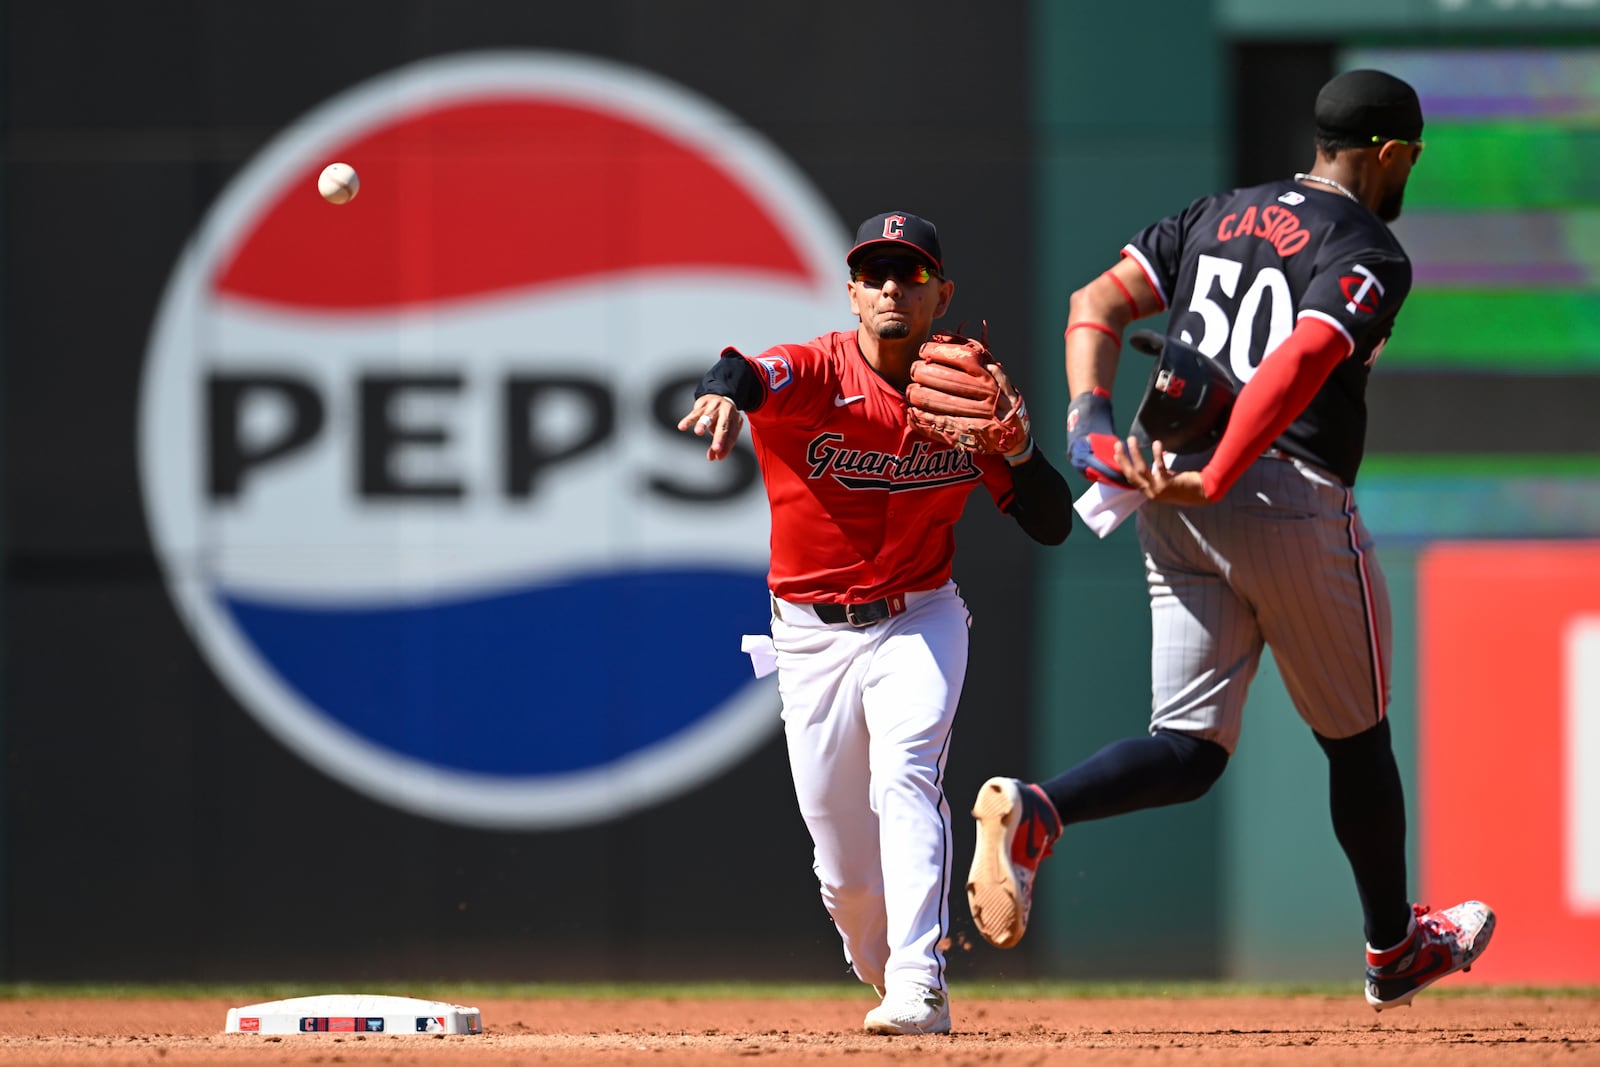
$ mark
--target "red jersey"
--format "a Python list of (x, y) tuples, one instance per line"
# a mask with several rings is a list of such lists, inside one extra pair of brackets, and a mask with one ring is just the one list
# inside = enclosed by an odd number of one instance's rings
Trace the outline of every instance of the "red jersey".
[(799, 602), (861, 603), (900, 593), (937, 588), (950, 579), (955, 551), (954, 528), (969, 495), (982, 481), (1002, 513), (1010, 509), (1013, 487), (1009, 464), (999, 455), (976, 455), (942, 445), (907, 429), (907, 399), (873, 370), (860, 351), (856, 332), (831, 332), (804, 344), (779, 345), (746, 359), (761, 379), (766, 399), (749, 416), (752, 440), (771, 506), (770, 588), (778, 598)]

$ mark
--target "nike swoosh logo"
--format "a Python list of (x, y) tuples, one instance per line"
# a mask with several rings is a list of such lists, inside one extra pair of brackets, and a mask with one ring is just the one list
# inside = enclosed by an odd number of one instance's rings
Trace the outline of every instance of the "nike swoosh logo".
[(833, 402), (835, 407), (843, 407), (864, 399), (864, 394), (847, 397), (840, 395), (835, 397)]
[(1027, 859), (1034, 860), (1040, 857), (1044, 846), (1044, 840), (1047, 835), (1045, 828), (1037, 819), (1030, 821), (1027, 837), (1024, 842), (1024, 850)]

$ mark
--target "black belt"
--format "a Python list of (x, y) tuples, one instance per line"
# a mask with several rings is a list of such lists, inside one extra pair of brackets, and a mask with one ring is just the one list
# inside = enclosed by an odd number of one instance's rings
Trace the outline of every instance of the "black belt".
[(895, 595), (870, 602), (850, 605), (816, 602), (807, 604), (820, 620), (828, 624), (848, 623), (857, 627), (863, 627), (882, 621), (905, 611), (905, 599), (903, 595)]

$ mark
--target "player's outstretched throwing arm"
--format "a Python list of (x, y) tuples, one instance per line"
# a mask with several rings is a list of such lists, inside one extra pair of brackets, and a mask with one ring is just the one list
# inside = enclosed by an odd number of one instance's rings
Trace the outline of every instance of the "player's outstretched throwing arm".
[(708, 461), (726, 459), (736, 443), (744, 421), (740, 411), (754, 411), (762, 404), (765, 394), (759, 379), (739, 352), (731, 347), (725, 349), (716, 363), (708, 370), (697, 389), (693, 406), (677, 425), (679, 431), (691, 431), (698, 436), (712, 436), (707, 451)]

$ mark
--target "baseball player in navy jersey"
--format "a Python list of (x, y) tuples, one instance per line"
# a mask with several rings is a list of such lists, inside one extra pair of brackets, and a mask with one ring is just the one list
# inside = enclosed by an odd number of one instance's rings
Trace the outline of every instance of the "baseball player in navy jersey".
[(728, 457), (747, 415), (771, 510), (771, 628), (791, 771), (799, 806), (814, 843), (814, 869), (850, 966), (883, 1000), (864, 1019), (865, 1030), (889, 1035), (949, 1032), (951, 1024), (941, 944), (948, 935), (952, 859), (949, 808), (942, 787), (954, 718), (967, 667), (969, 615), (952, 577), (955, 526), (969, 495), (979, 486), (1037, 542), (1054, 545), (1068, 537), (1072, 521), (1070, 489), (1029, 438), (1004, 457), (944, 446), (908, 429), (906, 392), (912, 364), (953, 295), (934, 224), (907, 212), (890, 212), (865, 220), (847, 257), (849, 301), (859, 327), (749, 355), (728, 348), (707, 373), (678, 429), (709, 436), (708, 459)]
[[(1035, 785), (1000, 777), (985, 782), (974, 807), (980, 837), (969, 878), (969, 905), (986, 940), (1007, 947), (1023, 936), (1038, 864), (1067, 824), (1197, 799), (1220, 777), (1238, 741), (1246, 691), (1269, 644), (1294, 705), (1327, 756), (1332, 824), (1354, 874), (1366, 934), (1366, 999), (1377, 1010), (1407, 1004), (1427, 984), (1470, 965), (1487, 946), (1496, 920), (1477, 900), (1439, 910), (1411, 903), (1407, 886), (1404, 800), (1387, 721), (1392, 623), (1385, 582), (1352, 494), (1364, 448), (1366, 384), (1411, 286), (1410, 260), (1386, 224), (1398, 217), (1408, 177), (1423, 152), (1421, 104), (1409, 84), (1380, 71), (1359, 70), (1332, 79), (1315, 99), (1316, 159), (1309, 173), (1209, 196), (1143, 230), (1124, 249), (1120, 262), (1072, 295), (1065, 343), (1070, 461), (1089, 479), (1129, 487), (1148, 498), (1137, 514), (1153, 620), (1152, 717), (1148, 735), (1116, 742), (1064, 773)], [(1159, 440), (1145, 458), (1136, 438), (1117, 439), (1109, 393), (1127, 324), (1169, 310), (1167, 334), (1226, 364), (1243, 384), (1222, 437), (1209, 454), (1180, 456), (1169, 468)]]

